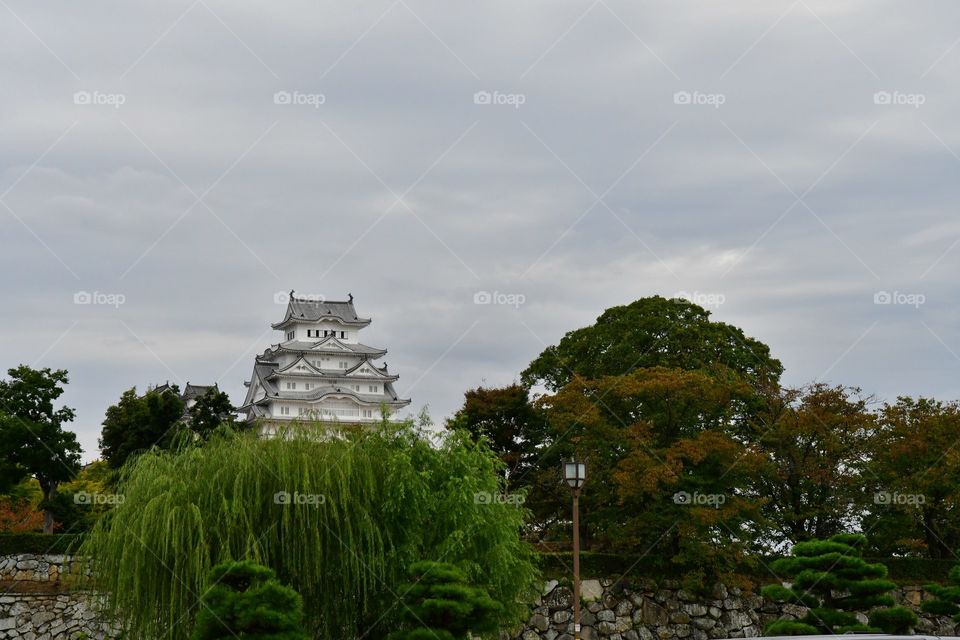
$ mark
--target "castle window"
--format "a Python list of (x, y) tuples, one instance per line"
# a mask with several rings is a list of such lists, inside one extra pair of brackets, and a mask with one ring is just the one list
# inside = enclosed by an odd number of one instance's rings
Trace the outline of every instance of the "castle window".
[(290, 413), (290, 408), (286, 406), (282, 406), (281, 408), (280, 406), (280, 413), (283, 415), (289, 415)]
[(341, 339), (345, 339), (345, 331), (341, 331), (340, 333), (340, 337)]
[(286, 382), (286, 389), (296, 389), (296, 382)]
[(371, 392), (374, 393), (378, 392), (378, 386), (376, 385), (369, 385), (368, 389), (370, 393)]
[(294, 340), (295, 336), (295, 331), (288, 331), (286, 335), (288, 341), (289, 340)]

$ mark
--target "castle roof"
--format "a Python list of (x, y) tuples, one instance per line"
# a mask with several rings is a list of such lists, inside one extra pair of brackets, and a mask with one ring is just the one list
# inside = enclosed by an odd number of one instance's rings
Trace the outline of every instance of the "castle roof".
[(266, 358), (272, 353), (276, 353), (282, 351), (298, 353), (329, 354), (352, 354), (379, 357), (386, 354), (388, 350), (357, 343), (342, 342), (333, 336), (329, 336), (316, 342), (302, 341), (290, 341), (273, 345), (261, 355)]
[(308, 298), (297, 298), (292, 290), (285, 315), (280, 322), (270, 325), (275, 329), (283, 329), (295, 322), (317, 322), (327, 319), (336, 320), (345, 325), (363, 327), (369, 325), (371, 321), (369, 318), (360, 318), (354, 307), (352, 293), (346, 301), (331, 301)]
[(270, 389), (269, 393), (262, 398), (252, 402), (248, 406), (266, 405), (273, 401), (280, 400), (293, 400), (309, 402), (316, 402), (330, 395), (347, 396), (365, 404), (377, 406), (383, 403), (398, 408), (406, 406), (411, 403), (409, 399), (402, 399), (398, 397), (391, 383), (384, 383), (385, 399), (383, 394), (378, 394), (357, 392), (344, 385), (326, 383), (308, 391), (299, 391), (279, 390), (274, 386)]

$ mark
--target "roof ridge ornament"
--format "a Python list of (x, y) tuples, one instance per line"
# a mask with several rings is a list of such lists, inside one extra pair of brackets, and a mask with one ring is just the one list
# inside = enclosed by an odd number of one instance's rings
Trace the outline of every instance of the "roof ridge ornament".
[(352, 293), (348, 293), (348, 302), (352, 304), (353, 302), (354, 297)]

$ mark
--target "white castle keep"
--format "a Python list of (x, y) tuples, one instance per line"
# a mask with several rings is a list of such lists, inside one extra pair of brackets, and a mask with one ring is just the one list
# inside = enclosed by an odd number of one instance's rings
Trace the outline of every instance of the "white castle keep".
[(275, 433), (277, 426), (294, 421), (322, 421), (352, 424), (373, 423), (382, 420), (381, 410), (392, 413), (410, 404), (410, 400), (398, 398), (393, 385), (399, 376), (389, 374), (385, 362), (381, 367), (375, 364), (388, 350), (361, 344), (358, 333), (371, 323), (371, 319), (358, 317), (351, 293), (347, 301), (324, 301), (298, 297), (291, 291), (285, 315), (281, 321), (272, 325), (273, 329), (283, 332), (283, 341), (273, 345), (256, 357), (245, 400), (240, 408), (251, 422), (259, 422), (262, 435)]

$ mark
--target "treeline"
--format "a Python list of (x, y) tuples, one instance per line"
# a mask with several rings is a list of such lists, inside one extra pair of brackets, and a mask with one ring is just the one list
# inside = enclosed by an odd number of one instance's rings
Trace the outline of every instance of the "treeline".
[(112, 492), (121, 468), (130, 458), (155, 448), (165, 449), (193, 442), (203, 443), (217, 430), (237, 428), (234, 411), (226, 394), (213, 386), (186, 406), (176, 385), (168, 385), (139, 395), (134, 387), (124, 392), (117, 404), (107, 409), (100, 440), (102, 458), (85, 466), (80, 464), (81, 449), (75, 434), (64, 427), (76, 418), (73, 408), (55, 406), (69, 380), (67, 370), (37, 369), (21, 365), (7, 371), (7, 379), (0, 381), (0, 533), (80, 533), (89, 530), (100, 516), (121, 498)]
[(470, 389), (460, 410), (447, 424), (486, 439), (502, 460), (509, 491), (523, 493), (532, 517), (528, 535), (538, 541), (569, 540), (569, 493), (559, 486), (560, 461), (576, 456), (589, 461), (588, 482), (581, 500), (583, 533), (588, 550), (648, 556), (653, 562), (706, 577), (732, 572), (766, 555), (787, 552), (792, 544), (849, 531), (867, 535), (866, 556), (954, 559), (960, 538), (960, 410), (955, 402), (905, 397), (881, 404), (854, 387), (816, 383), (796, 390), (780, 385), (783, 367), (766, 345), (733, 326), (711, 320), (707, 310), (683, 300), (651, 297), (605, 311), (592, 326), (572, 331), (540, 354), (510, 387)]

